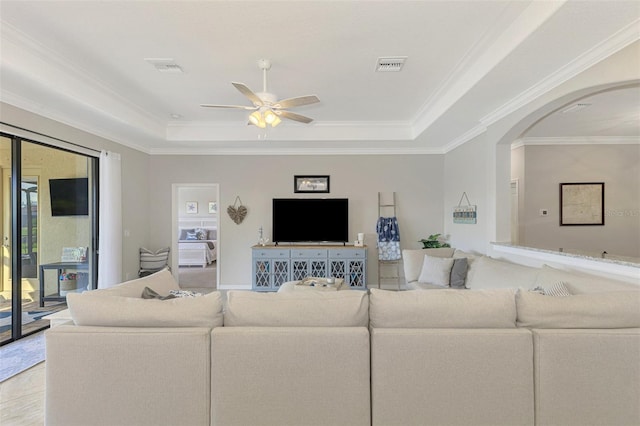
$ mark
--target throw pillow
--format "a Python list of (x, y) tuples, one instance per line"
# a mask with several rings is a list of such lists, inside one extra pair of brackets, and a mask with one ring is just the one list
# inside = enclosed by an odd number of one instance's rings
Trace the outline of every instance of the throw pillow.
[(195, 229), (196, 238), (199, 240), (206, 240), (207, 238), (207, 230), (199, 228)]
[(417, 282), (423, 282), (444, 287), (449, 287), (449, 283), (454, 260), (453, 258), (442, 258), (425, 255), (424, 257), (422, 269)]
[(467, 258), (454, 258), (454, 262), (451, 270), (450, 279), (450, 288), (465, 289), (465, 282), (467, 274), (468, 267), (468, 263)]
[(179, 297), (189, 297), (189, 298), (201, 296), (203, 294), (201, 293), (189, 290), (170, 290), (169, 294), (170, 296)]
[(168, 296), (163, 296), (148, 287), (145, 287), (141, 295), (142, 300), (143, 299), (153, 299), (166, 300), (176, 298), (176, 296), (172, 294), (166, 295)]
[(561, 297), (571, 296), (571, 292), (568, 289), (563, 281), (560, 281), (548, 287), (538, 286), (529, 291), (538, 293), (544, 295), (552, 296)]
[(198, 240), (198, 238), (196, 233), (195, 231), (193, 232), (187, 232), (186, 235), (186, 240)]

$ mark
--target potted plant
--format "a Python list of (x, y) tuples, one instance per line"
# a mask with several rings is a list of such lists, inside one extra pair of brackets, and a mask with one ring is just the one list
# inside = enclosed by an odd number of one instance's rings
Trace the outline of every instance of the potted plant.
[(438, 248), (450, 247), (451, 246), (447, 243), (441, 243), (439, 240), (441, 234), (431, 234), (427, 239), (423, 239), (419, 240), (423, 245), (423, 249)]

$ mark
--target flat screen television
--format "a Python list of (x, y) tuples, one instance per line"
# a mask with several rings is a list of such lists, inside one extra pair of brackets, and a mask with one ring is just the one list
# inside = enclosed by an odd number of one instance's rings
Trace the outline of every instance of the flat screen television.
[(88, 215), (89, 208), (88, 185), (88, 178), (66, 178), (64, 179), (49, 179), (49, 184), (51, 203), (51, 212), (52, 216), (77, 216)]
[(348, 199), (344, 198), (321, 199), (309, 198), (283, 199), (277, 197), (273, 200), (272, 221), (272, 239), (275, 243), (286, 242), (335, 242), (344, 243), (348, 241)]

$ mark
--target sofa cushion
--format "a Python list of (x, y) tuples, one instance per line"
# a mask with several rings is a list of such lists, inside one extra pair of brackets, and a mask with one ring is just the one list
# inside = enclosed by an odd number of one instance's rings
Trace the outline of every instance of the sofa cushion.
[(640, 286), (629, 283), (623, 282), (576, 271), (567, 271), (554, 268), (547, 265), (543, 265), (536, 279), (536, 286), (547, 287), (560, 281), (564, 283), (572, 294), (576, 294), (600, 292), (640, 290)]
[(407, 283), (417, 281), (420, 274), (421, 273), (425, 255), (427, 254), (434, 257), (452, 257), (454, 250), (453, 248), (435, 248), (431, 249), (406, 249), (402, 251), (404, 273), (405, 275), (405, 279)]
[(475, 259), (469, 268), (466, 284), (466, 288), (473, 289), (500, 288), (523, 288), (530, 289), (534, 287), (539, 268), (535, 268), (514, 263), (495, 259), (486, 256), (482, 256)]
[(115, 286), (109, 288), (90, 291), (91, 294), (100, 294), (116, 296), (140, 298), (146, 286), (159, 294), (164, 296), (168, 295), (171, 290), (180, 290), (179, 284), (175, 280), (169, 269), (165, 269), (144, 277), (124, 282)]
[(540, 328), (627, 328), (640, 327), (640, 291), (621, 291), (601, 293), (580, 294), (563, 297), (551, 297), (534, 292), (520, 291), (516, 294), (517, 314), (517, 322), (519, 327)]
[(451, 258), (434, 257), (425, 254), (423, 262), (422, 269), (418, 278), (418, 282), (423, 283), (427, 283), (442, 287), (449, 287), (451, 271), (455, 260)]
[(137, 298), (131, 297), (115, 296), (93, 292), (77, 293), (68, 293), (67, 298), (67, 303), (72, 318), (75, 324), (81, 326), (139, 327), (215, 327), (223, 325), (222, 304), (220, 293), (216, 291), (200, 297), (182, 297), (165, 300), (140, 298), (141, 292)]
[(439, 291), (428, 291), (412, 290), (399, 292), (375, 289), (370, 289), (370, 326), (376, 328), (514, 328), (516, 320), (515, 289), (499, 289), (468, 291), (449, 289), (443, 289)]
[(352, 327), (368, 325), (368, 296), (366, 292), (353, 290), (331, 291), (319, 291), (310, 290), (304, 291), (269, 293), (261, 293), (246, 291), (229, 291), (227, 295), (227, 304), (224, 316), (224, 326), (305, 327)]

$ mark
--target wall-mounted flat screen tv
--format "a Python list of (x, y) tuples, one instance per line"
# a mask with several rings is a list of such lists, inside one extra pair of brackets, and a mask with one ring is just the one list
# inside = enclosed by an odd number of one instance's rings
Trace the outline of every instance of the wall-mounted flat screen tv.
[(51, 203), (51, 210), (52, 216), (77, 216), (88, 215), (89, 209), (88, 182), (88, 178), (66, 178), (64, 179), (49, 179), (49, 184)]
[(321, 199), (309, 198), (283, 199), (278, 198), (273, 200), (272, 223), (272, 240), (277, 243), (284, 242), (335, 242), (344, 243), (348, 241), (348, 199), (344, 198)]

